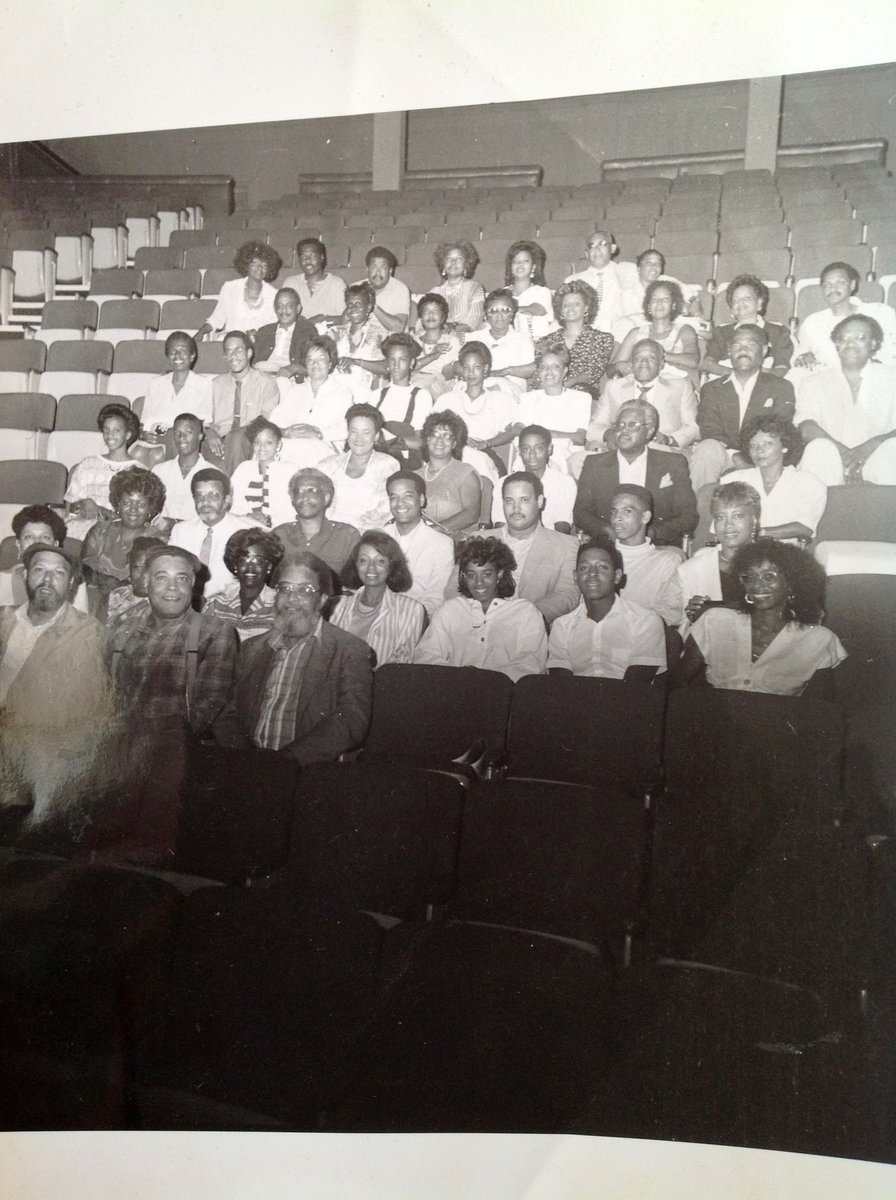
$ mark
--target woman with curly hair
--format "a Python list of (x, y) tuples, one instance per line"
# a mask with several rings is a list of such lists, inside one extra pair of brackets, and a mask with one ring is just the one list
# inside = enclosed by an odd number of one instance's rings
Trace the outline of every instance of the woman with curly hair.
[(393, 457), (382, 450), (382, 433), (385, 422), (381, 413), (370, 404), (354, 404), (345, 413), (347, 436), (343, 451), (319, 462), (320, 469), (331, 478), (335, 486), (334, 498), (327, 515), (330, 520), (348, 524), (360, 531), (383, 527), (390, 517), (389, 503), (384, 483), (394, 471), (396, 463)]
[(282, 259), (273, 248), (263, 243), (249, 241), (239, 248), (233, 261), (234, 269), (241, 275), (241, 279), (227, 281), (222, 285), (217, 305), (208, 319), (196, 332), (196, 340), (200, 341), (211, 332), (241, 330), (253, 336), (262, 325), (276, 323), (277, 318), (274, 306), (276, 290), (272, 285), (282, 266)]
[(447, 300), (440, 294), (430, 292), (423, 295), (417, 302), (417, 321), (414, 334), (422, 349), (411, 381), (413, 385), (425, 387), (434, 399), (445, 392), (450, 386), (442, 370), (455, 362), (461, 347), (461, 339), (447, 328), (449, 308)]
[(224, 552), (224, 564), (234, 577), (234, 581), (221, 592), (207, 599), (203, 606), (203, 612), (219, 618), (235, 626), (240, 642), (270, 631), (273, 624), (273, 607), (276, 593), (269, 585), (271, 576), (285, 553), (283, 544), (275, 534), (259, 529), (239, 529), (229, 537)]
[(453, 666), (470, 666), (503, 672), (514, 682), (525, 675), (545, 673), (548, 644), (543, 618), (532, 603), (514, 596), (516, 561), (510, 548), (500, 539), (488, 537), (470, 537), (460, 544), (458, 551), (458, 596), (449, 600), (436, 611), (414, 654), (413, 662)]
[(504, 282), (518, 304), (513, 326), (520, 332), (526, 333), (534, 340), (547, 334), (555, 325), (551, 290), (546, 286), (544, 273), (546, 255), (542, 247), (534, 241), (520, 240), (512, 244), (506, 254)]
[(789, 331), (783, 326), (764, 319), (770, 296), (769, 289), (761, 279), (751, 274), (738, 274), (728, 285), (725, 291), (725, 298), (733, 319), (731, 323), (714, 327), (700, 366), (701, 371), (713, 375), (726, 375), (731, 372), (730, 343), (736, 329), (743, 323), (757, 325), (765, 330), (769, 343), (763, 369), (783, 376), (788, 371), (793, 353), (793, 344)]
[(467, 437), (466, 423), (454, 412), (447, 410), (429, 414), (423, 424), (421, 455), (424, 465), (415, 471), (426, 483), (427, 517), (443, 532), (458, 539), (477, 527), (483, 506), (482, 487), (479, 475), (474, 467), (462, 459)]
[(173, 427), (175, 418), (182, 413), (192, 413), (205, 424), (213, 420), (213, 388), (211, 378), (196, 373), (194, 369), (198, 354), (198, 347), (194, 338), (184, 331), (174, 331), (165, 340), (165, 354), (172, 368), (169, 372), (152, 378), (147, 386), (141, 417), (142, 428), (140, 445), (149, 448), (160, 447), (152, 455), (152, 460), (143, 464), (151, 467), (166, 457), (170, 457), (174, 446), (166, 436)]
[(742, 603), (732, 608), (711, 608), (696, 621), (686, 642), (683, 656), (670, 679), (673, 686), (694, 682), (703, 677), (714, 687), (786, 695), (803, 695), (811, 680), (813, 694), (830, 694), (830, 671), (846, 658), (846, 652), (835, 634), (822, 626), (825, 578), (823, 569), (810, 554), (794, 546), (764, 538), (738, 549), (732, 567), (745, 591)]
[(553, 298), (553, 309), (560, 328), (548, 334), (536, 343), (536, 362), (545, 351), (566, 347), (570, 356), (569, 369), (565, 383), (567, 387), (589, 392), (596, 401), (598, 396), (599, 382), (609, 362), (615, 345), (612, 334), (592, 329), (592, 322), (598, 310), (598, 295), (587, 282), (573, 278), (555, 291)]
[(432, 289), (432, 293), (443, 296), (449, 305), (448, 329), (461, 336), (482, 327), (485, 289), (472, 278), (481, 258), (473, 244), (465, 240), (453, 242), (440, 243), (434, 253), (434, 260), (443, 282)]
[(92, 526), (83, 542), (81, 560), (88, 587), (91, 613), (103, 612), (106, 598), (113, 589), (129, 580), (129, 556), (132, 543), (138, 537), (155, 537), (167, 540), (153, 523), (163, 508), (166, 494), (164, 484), (153, 472), (133, 464), (130, 468), (114, 475), (109, 485), (109, 498), (113, 515), (111, 520), (102, 519)]
[(105, 455), (90, 455), (73, 467), (65, 494), (67, 533), (70, 537), (83, 538), (97, 520), (112, 517), (112, 504), (110, 500), (110, 484), (115, 475), (134, 464), (129, 452), (139, 436), (140, 421), (127, 405), (113, 402), (103, 406), (97, 416), (97, 425), (107, 449)]
[(812, 539), (826, 505), (827, 486), (810, 471), (796, 469), (803, 452), (803, 444), (798, 431), (791, 421), (775, 413), (761, 413), (744, 424), (740, 437), (740, 450), (753, 465), (749, 468), (727, 473), (724, 482), (744, 482), (755, 488), (761, 497), (761, 526), (758, 536), (788, 541), (806, 541)]
[(423, 629), (426, 611), (421, 603), (405, 594), (412, 585), (411, 574), (403, 552), (394, 538), (378, 529), (366, 532), (342, 572), (342, 584), (350, 593), (339, 598), (330, 618), (330, 623), (364, 640), (375, 651), (377, 667), (389, 662), (410, 663)]
[(665, 364), (661, 373), (671, 377), (688, 377), (696, 387), (698, 381), (697, 370), (700, 358), (697, 336), (693, 326), (681, 317), (685, 308), (685, 300), (680, 286), (672, 280), (657, 279), (646, 287), (643, 310), (646, 321), (631, 329), (614, 353), (609, 375), (632, 374), (631, 354), (635, 345), (643, 339), (650, 339), (658, 343), (665, 351)]
[(316, 336), (308, 340), (304, 349), (305, 381), (288, 389), (286, 398), (270, 413), (270, 421), (281, 429), (286, 443), (282, 456), (298, 466), (312, 466), (331, 454), (345, 436), (345, 413), (352, 403), (352, 390), (335, 372), (339, 359), (336, 343), (330, 337)]

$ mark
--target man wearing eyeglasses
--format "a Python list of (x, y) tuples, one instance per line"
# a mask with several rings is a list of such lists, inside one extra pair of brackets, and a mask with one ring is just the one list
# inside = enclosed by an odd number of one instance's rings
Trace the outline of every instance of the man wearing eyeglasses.
[(653, 404), (641, 401), (630, 401), (620, 407), (613, 427), (616, 450), (586, 457), (579, 480), (574, 513), (575, 527), (591, 536), (607, 533), (613, 536), (610, 519), (613, 495), (621, 485), (633, 484), (646, 489), (654, 499), (651, 522), (647, 533), (656, 545), (680, 544), (682, 536), (693, 531), (698, 521), (696, 502), (684, 456), (650, 446), (659, 424), (659, 416)]
[(298, 469), (289, 481), (289, 495), (296, 513), (296, 521), (276, 526), (272, 532), (281, 540), (288, 551), (308, 551), (322, 560), (339, 575), (358, 545), (359, 535), (356, 529), (347, 523), (330, 520), (325, 514), (334, 498), (335, 486), (330, 477), (315, 467)]
[(373, 653), (364, 641), (323, 621), (322, 610), (331, 593), (331, 573), (327, 564), (308, 551), (289, 552), (281, 562), (273, 580), (276, 593), (272, 632), (243, 644), (232, 697), (215, 730), (220, 745), (236, 748), (255, 747), (281, 753), (302, 765), (336, 760), (341, 753), (361, 743), (369, 726), (372, 698)]

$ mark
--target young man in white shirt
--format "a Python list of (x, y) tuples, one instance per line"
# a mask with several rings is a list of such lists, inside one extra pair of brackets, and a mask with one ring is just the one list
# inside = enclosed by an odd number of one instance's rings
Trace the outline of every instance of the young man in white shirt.
[(624, 582), (621, 593), (625, 598), (657, 613), (669, 626), (679, 623), (683, 604), (677, 568), (684, 559), (684, 553), (676, 547), (657, 548), (647, 536), (647, 530), (652, 518), (653, 499), (646, 488), (632, 484), (618, 487), (611, 500), (610, 525), (623, 560)]
[(203, 438), (203, 422), (192, 413), (182, 413), (175, 418), (172, 429), (172, 434), (177, 454), (175, 458), (164, 461), (153, 467), (153, 471), (164, 483), (166, 491), (166, 500), (160, 516), (167, 520), (169, 529), (176, 521), (189, 520), (196, 514), (191, 488), (192, 478), (201, 470), (216, 466), (201, 454)]
[(454, 571), (454, 542), (452, 538), (428, 525), (423, 518), (426, 502), (426, 482), (414, 472), (401, 470), (391, 475), (385, 482), (394, 524), (394, 535), (407, 560), (413, 582), (408, 595), (422, 603), (430, 617), (444, 603), (446, 591)]

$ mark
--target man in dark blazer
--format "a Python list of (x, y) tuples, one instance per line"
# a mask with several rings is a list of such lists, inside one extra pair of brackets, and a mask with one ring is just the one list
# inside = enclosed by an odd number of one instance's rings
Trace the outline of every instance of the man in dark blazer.
[[(278, 319), (276, 323), (267, 324), (258, 329), (254, 345), (254, 366), (258, 369), (274, 373), (283, 378), (304, 378), (304, 347), (309, 338), (317, 334), (316, 326), (301, 315), (301, 303), (297, 292), (291, 288), (281, 288), (274, 298), (274, 308)], [(279, 352), (275, 355), (279, 332), (281, 336)]]
[(637, 483), (648, 489), (654, 499), (653, 515), (648, 534), (656, 545), (680, 544), (682, 536), (695, 530), (698, 519), (696, 501), (689, 477), (687, 461), (683, 455), (648, 446), (660, 422), (657, 410), (646, 401), (630, 401), (619, 408), (614, 427), (616, 451), (587, 456), (579, 479), (574, 512), (574, 524), (592, 537), (609, 532), (609, 520), (612, 498), (620, 483)]
[(321, 611), (331, 592), (331, 572), (324, 562), (308, 551), (288, 553), (282, 560), (275, 579), (274, 627), (270, 634), (248, 640), (241, 649), (236, 682), (231, 699), (214, 730), (220, 745), (237, 748), (253, 746), (285, 754), (301, 765), (336, 760), (342, 752), (360, 744), (366, 733), (371, 715), (374, 655), (364, 641), (323, 621)]
[(726, 378), (709, 380), (701, 389), (697, 418), (701, 439), (694, 448), (691, 458), (691, 474), (694, 490), (717, 481), (724, 471), (733, 467), (748, 467), (752, 464), (743, 459), (739, 451), (740, 432), (744, 423), (761, 414), (771, 413), (789, 420), (793, 418), (795, 396), (791, 382), (761, 369), (768, 346), (768, 338), (764, 329), (752, 324), (737, 326), (730, 343), (731, 373)]

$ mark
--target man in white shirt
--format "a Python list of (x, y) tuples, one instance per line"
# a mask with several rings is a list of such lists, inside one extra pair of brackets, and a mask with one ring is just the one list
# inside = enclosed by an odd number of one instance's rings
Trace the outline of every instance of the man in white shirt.
[(646, 488), (631, 484), (616, 489), (611, 501), (610, 525), (623, 560), (624, 582), (621, 593), (625, 598), (655, 612), (669, 625), (676, 625), (680, 620), (683, 602), (677, 567), (684, 559), (683, 551), (674, 547), (657, 548), (647, 536), (647, 530), (652, 518), (653, 499)]
[(168, 528), (177, 521), (188, 520), (196, 514), (191, 488), (192, 478), (201, 470), (212, 468), (214, 464), (200, 454), (203, 437), (203, 422), (192, 413), (181, 413), (174, 421), (172, 435), (177, 453), (176, 457), (157, 464), (152, 470), (164, 483), (166, 491), (166, 500), (160, 516), (168, 521)]
[(574, 611), (559, 618), (552, 627), (548, 647), (548, 672), (618, 679), (628, 682), (648, 682), (666, 667), (665, 635), (662, 622), (656, 614), (617, 595), (623, 576), (622, 555), (610, 539), (602, 535), (584, 543), (579, 549), (574, 575), (582, 598)]
[(366, 253), (367, 280), (373, 288), (376, 298), (376, 306), (372, 315), (387, 333), (404, 331), (409, 319), (411, 298), (409, 289), (404, 283), (393, 276), (397, 265), (397, 259), (391, 251), (381, 246), (374, 246)]
[(587, 429), (586, 446), (589, 450), (602, 450), (607, 446), (613, 448), (612, 428), (620, 407), (631, 400), (646, 400), (657, 409), (660, 422), (651, 444), (659, 448), (683, 451), (699, 438), (697, 419), (697, 398), (690, 380), (683, 378), (665, 378), (661, 374), (666, 359), (663, 347), (651, 339), (642, 339), (636, 343), (631, 352), (632, 374), (612, 379), (597, 404), (593, 420)]
[(229, 538), (236, 530), (258, 526), (256, 521), (231, 515), (229, 511), (232, 501), (230, 477), (215, 468), (207, 468), (196, 473), (191, 482), (191, 488), (196, 515), (174, 525), (169, 540), (169, 545), (180, 547), (193, 553), (208, 570), (203, 593), (205, 598), (223, 591), (233, 578), (224, 561), (224, 551)]
[(592, 323), (594, 328), (612, 334), (614, 326), (624, 315), (623, 293), (638, 285), (638, 274), (636, 265), (631, 262), (616, 263), (613, 258), (618, 249), (612, 234), (602, 229), (589, 235), (586, 245), (589, 267), (566, 278), (565, 282), (581, 279), (589, 284), (597, 292), (599, 303), (598, 311)]
[(423, 515), (426, 504), (426, 482), (414, 472), (401, 470), (391, 475), (385, 483), (394, 524), (394, 535), (407, 560), (412, 578), (412, 586), (407, 594), (423, 604), (429, 617), (444, 603), (446, 590), (454, 570), (454, 540), (424, 522)]

